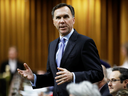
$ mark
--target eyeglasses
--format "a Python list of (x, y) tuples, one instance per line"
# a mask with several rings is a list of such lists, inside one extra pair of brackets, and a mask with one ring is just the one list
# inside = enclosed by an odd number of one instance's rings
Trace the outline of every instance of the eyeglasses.
[(110, 79), (112, 80), (108, 80), (108, 84), (109, 82), (113, 83), (117, 81), (120, 81), (120, 79)]

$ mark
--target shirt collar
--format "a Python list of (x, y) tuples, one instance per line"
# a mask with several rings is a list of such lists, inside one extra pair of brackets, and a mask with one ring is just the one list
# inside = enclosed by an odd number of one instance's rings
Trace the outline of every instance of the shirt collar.
[[(71, 32), (65, 36), (62, 38), (64, 38), (68, 41), (71, 35), (72, 35), (74, 31), (73, 27), (71, 31)], [(60, 36), (60, 40), (62, 37), (63, 36)]]
[(13, 59), (9, 59), (9, 62), (16, 62), (16, 59), (12, 60)]

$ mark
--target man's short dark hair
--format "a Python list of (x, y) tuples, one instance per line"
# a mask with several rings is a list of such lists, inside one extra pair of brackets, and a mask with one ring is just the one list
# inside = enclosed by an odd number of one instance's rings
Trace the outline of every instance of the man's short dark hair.
[(128, 69), (120, 67), (114, 67), (112, 71), (119, 71), (121, 74), (119, 77), (121, 81), (122, 84), (124, 80), (128, 79)]
[(59, 8), (66, 6), (70, 9), (72, 16), (75, 17), (75, 13), (74, 8), (70, 5), (65, 4), (67, 3), (61, 3), (59, 4), (54, 7), (53, 8), (51, 13), (53, 18), (54, 18), (54, 11)]

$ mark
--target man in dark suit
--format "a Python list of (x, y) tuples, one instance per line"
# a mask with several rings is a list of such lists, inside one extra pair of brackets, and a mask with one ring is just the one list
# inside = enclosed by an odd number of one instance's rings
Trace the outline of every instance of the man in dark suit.
[[(10, 73), (10, 77), (9, 84), (10, 84), (13, 77), (13, 75), (18, 71), (15, 69), (19, 68), (23, 70), (24, 68), (23, 63), (18, 60), (17, 55), (18, 54), (17, 51), (16, 47), (12, 46), (14, 47), (10, 47), (8, 53), (8, 60), (4, 61), (1, 65), (0, 69), (0, 73), (3, 74), (7, 72), (5, 71), (9, 70), (6, 68), (9, 68)], [(1, 84), (0, 88), (1, 86), (1, 91), (3, 95), (1, 96), (6, 96), (6, 84), (7, 84), (5, 79), (3, 79), (5, 78), (1, 79)], [(10, 67), (7, 67), (8, 66)]]
[(23, 63), (22, 62), (18, 60), (18, 55), (17, 48), (13, 46), (9, 48), (8, 55), (8, 60), (5, 61), (1, 64), (0, 71), (2, 73), (6, 72), (6, 66), (9, 65), (11, 75), (11, 79), (16, 72), (17, 72), (17, 68), (19, 68), (23, 70), (24, 68)]
[[(37, 75), (33, 74), (30, 68), (25, 63), (24, 65), (26, 69), (27, 70), (23, 70), (17, 69), (19, 73), (20, 74), (24, 77), (25, 77), (32, 82), (33, 89), (34, 88), (39, 88), (49, 86), (54, 86), (53, 96), (69, 96), (68, 92), (66, 90), (66, 86), (71, 82), (77, 83), (82, 81), (86, 80), (90, 81), (94, 83), (95, 82), (101, 81), (103, 78), (103, 73), (97, 49), (93, 40), (90, 38), (89, 37), (78, 34), (76, 30), (72, 28), (75, 22), (75, 19), (74, 14), (75, 16), (74, 9), (71, 5), (66, 5), (68, 4), (61, 3), (54, 7), (52, 11), (53, 21), (54, 26), (58, 29), (60, 36), (60, 37), (53, 41), (49, 44), (49, 50), (47, 66), (47, 70), (46, 74), (42, 75)], [(60, 58), (62, 55), (62, 59)]]

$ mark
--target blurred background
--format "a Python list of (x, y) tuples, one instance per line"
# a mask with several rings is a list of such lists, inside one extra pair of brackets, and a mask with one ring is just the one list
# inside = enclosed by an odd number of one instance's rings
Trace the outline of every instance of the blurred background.
[(122, 65), (122, 64), (124, 60), (123, 56), (121, 54), (121, 45), (127, 41), (128, 41), (128, 0), (0, 0), (0, 62), (1, 62), (6, 59), (7, 59), (8, 49), (11, 46), (16, 46), (18, 49), (18, 58), (22, 61), (26, 62), (31, 68), (33, 71), (42, 70), (46, 71), (47, 58), (48, 54), (48, 44), (59, 36), (58, 32), (54, 26), (52, 20), (51, 11), (54, 6), (59, 3), (66, 3), (72, 5), (75, 9), (75, 23), (74, 27), (78, 32), (79, 33), (87, 36), (92, 38), (95, 42), (98, 49), (99, 53), (101, 59), (107, 61), (112, 66), (117, 65)]

